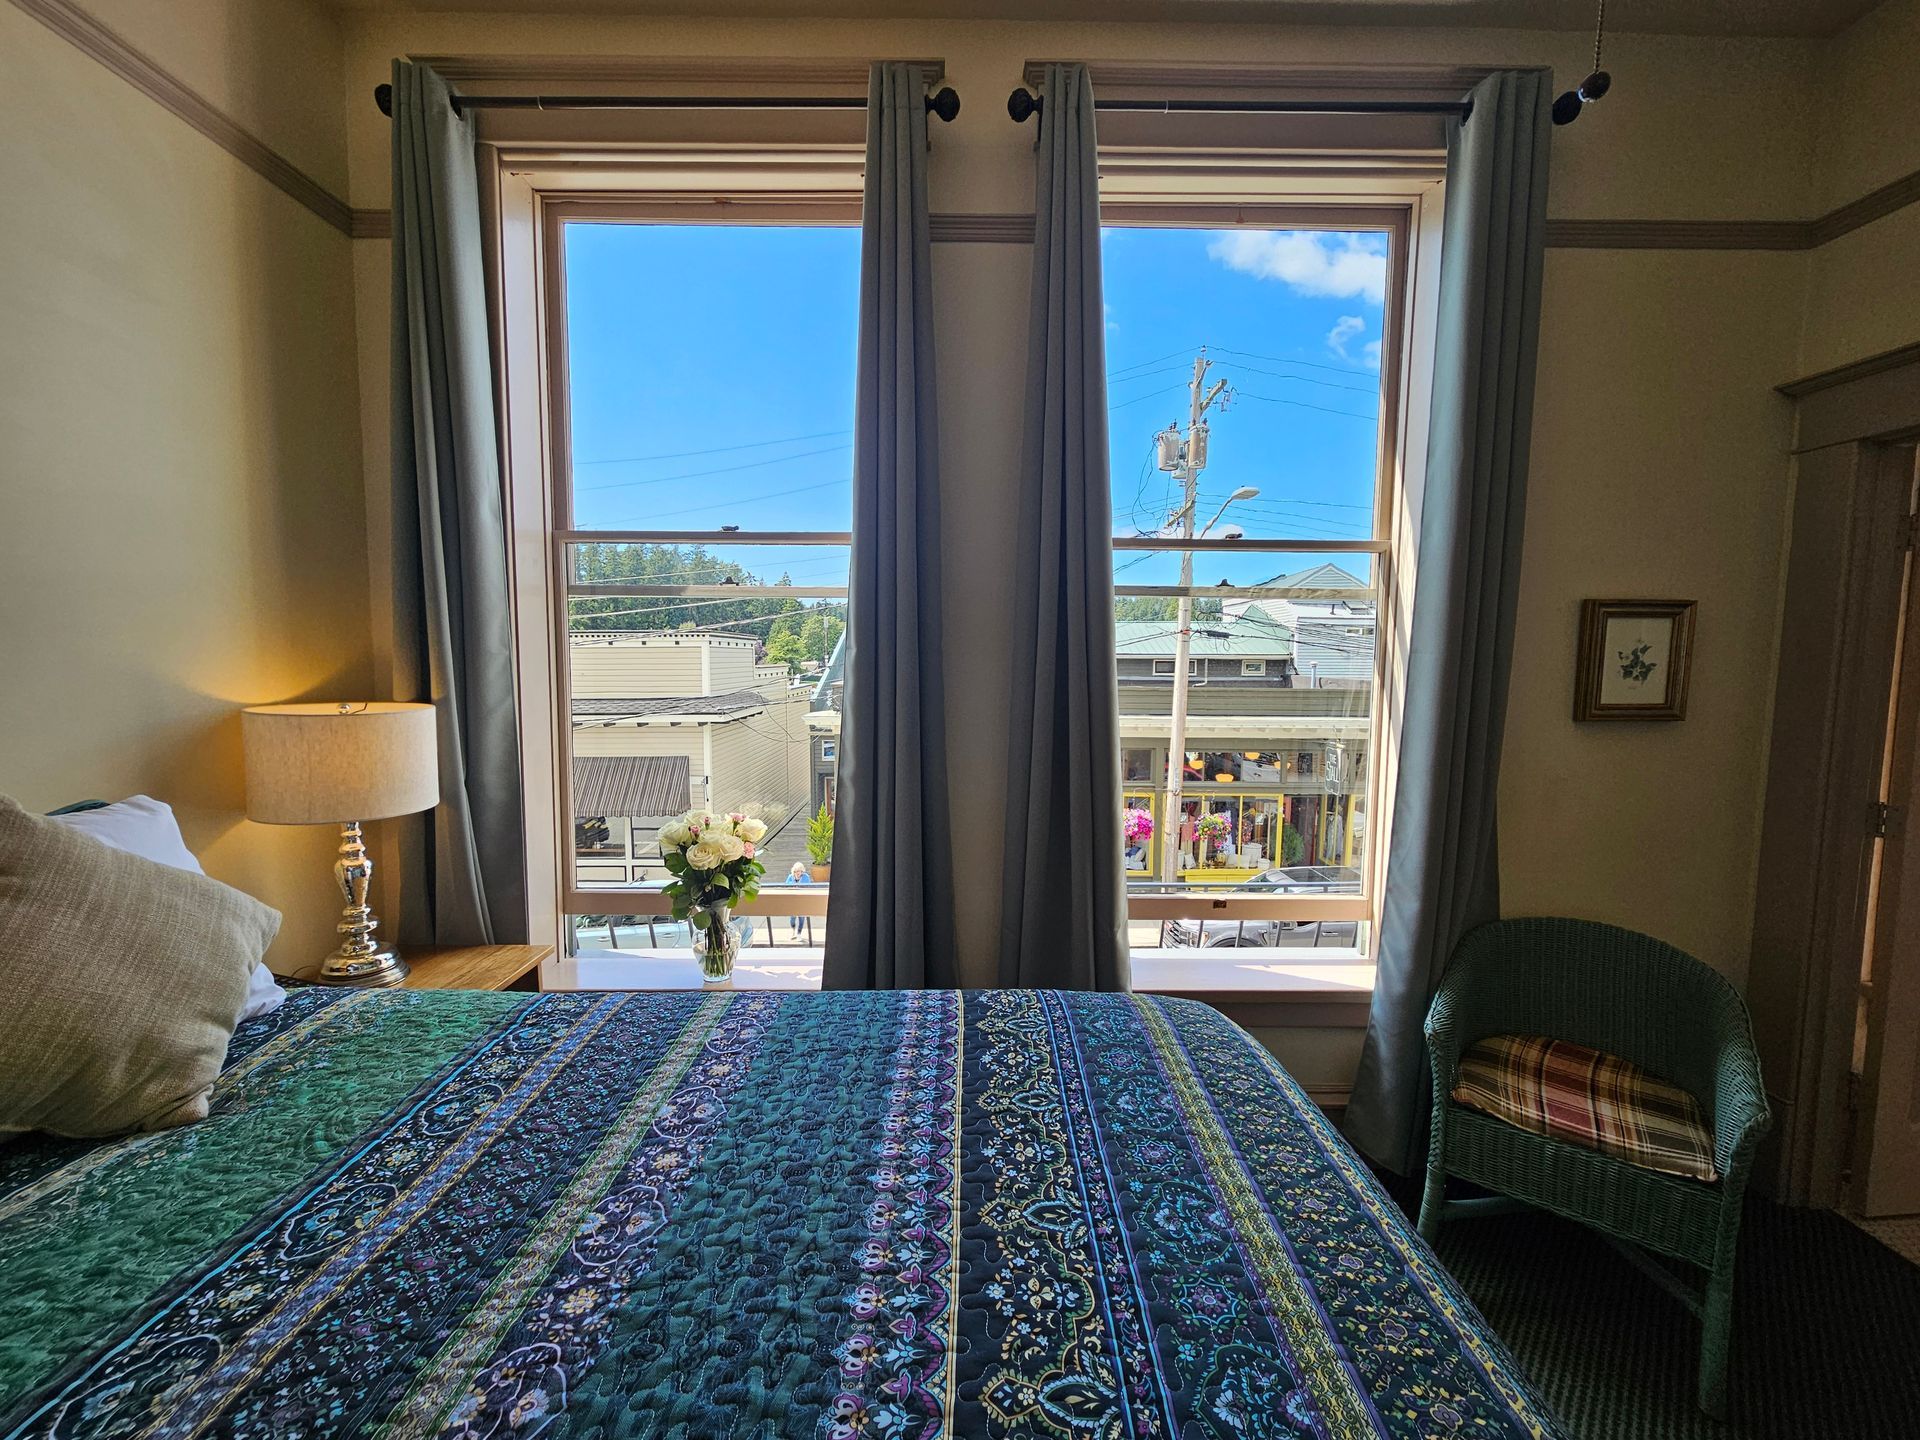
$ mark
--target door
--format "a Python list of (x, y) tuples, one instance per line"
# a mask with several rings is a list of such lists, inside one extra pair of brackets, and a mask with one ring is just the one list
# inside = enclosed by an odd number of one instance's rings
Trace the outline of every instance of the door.
[[(1876, 849), (1863, 971), (1865, 1045), (1860, 1070), (1858, 1123), (1853, 1168), (1855, 1208), (1867, 1217), (1920, 1213), (1920, 579), (1910, 550), (1882, 785)], [(1915, 446), (1886, 447), (1879, 459), (1888, 467), (1901, 467), (1911, 483), (1915, 468)]]

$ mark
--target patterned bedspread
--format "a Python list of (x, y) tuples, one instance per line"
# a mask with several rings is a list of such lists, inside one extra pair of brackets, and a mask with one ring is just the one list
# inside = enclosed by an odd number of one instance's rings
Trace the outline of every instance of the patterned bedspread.
[(236, 1034), (209, 1120), (195, 1127), (95, 1146), (33, 1138), (0, 1149), (0, 1436), (766, 1437), (1504, 1437), (1561, 1435), (1484, 1324), (1298, 1088), (1261, 1048), (1213, 1011), (1191, 1002), (1026, 991), (810, 995), (374, 993), (308, 989)]

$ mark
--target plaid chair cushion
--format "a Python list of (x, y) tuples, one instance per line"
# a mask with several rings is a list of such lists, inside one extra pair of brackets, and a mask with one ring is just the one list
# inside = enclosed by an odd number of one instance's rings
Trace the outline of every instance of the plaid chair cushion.
[(1712, 1182), (1718, 1179), (1713, 1162), (1713, 1141), (1697, 1101), (1685, 1091), (1617, 1057), (1585, 1047), (1536, 1036), (1499, 1035), (1476, 1042), (1462, 1058), (1450, 1099), (1527, 1131), (1595, 1150), (1641, 1168)]

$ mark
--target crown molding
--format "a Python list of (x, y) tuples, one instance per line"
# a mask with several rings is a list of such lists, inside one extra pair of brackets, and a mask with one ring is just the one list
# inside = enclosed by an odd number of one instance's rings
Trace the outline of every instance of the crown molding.
[(1920, 366), (1920, 341), (1867, 357), (1857, 361), (1780, 384), (1776, 388), (1780, 394), (1797, 399), (1865, 379), (1913, 366)]
[(930, 239), (936, 243), (1006, 243), (1030, 245), (1034, 238), (1035, 215), (1029, 213), (936, 213), (929, 216)]
[(1856, 200), (1840, 206), (1811, 222), (1810, 244), (1816, 248), (1920, 200), (1920, 170), (1916, 170), (1874, 190)]
[(183, 82), (69, 0), (11, 0), (14, 5), (130, 84), (344, 235), (352, 235), (352, 213), (347, 203)]
[(1544, 243), (1550, 248), (1699, 250), (1803, 250), (1810, 247), (1811, 221), (1704, 221), (1548, 219)]
[[(133, 86), (338, 231), (356, 240), (390, 237), (392, 215), (383, 209), (356, 209), (71, 0), (10, 0), (20, 9)], [(840, 89), (867, 83), (868, 58), (539, 56), (507, 55), (423, 55), (414, 57), (455, 83), (669, 85), (698, 89), (772, 86)], [(1546, 242), (1550, 248), (1783, 251), (1815, 249), (1920, 201), (1920, 171), (1914, 171), (1811, 220), (1548, 220)], [(1198, 63), (1168, 64), (1087, 61), (1096, 83), (1109, 89), (1196, 88), (1214, 91), (1333, 90), (1369, 92), (1464, 92), (1494, 70), (1484, 66), (1254, 66)], [(930, 216), (932, 239), (951, 243), (1026, 243), (1033, 233), (1031, 215), (954, 213)], [(1027, 62), (1027, 82), (1035, 84), (1047, 61)], [(913, 61), (939, 71), (943, 61)]]

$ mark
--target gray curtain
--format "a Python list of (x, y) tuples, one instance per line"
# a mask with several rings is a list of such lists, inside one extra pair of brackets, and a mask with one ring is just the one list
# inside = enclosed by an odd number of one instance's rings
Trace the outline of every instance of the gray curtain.
[(852, 554), (832, 869), (832, 916), (825, 945), (823, 986), (830, 989), (951, 987), (957, 984), (950, 818), (943, 708), (942, 601), (932, 294), (927, 199), (926, 75), (921, 67), (890, 63), (874, 65), (870, 83), (863, 219)]
[(1474, 89), (1472, 114), (1450, 137), (1437, 317), (1435, 375), (1398, 772), (1374, 994), (1362, 1059), (1343, 1128), (1362, 1151), (1397, 1173), (1413, 1174), (1423, 1143), (1431, 1091), (1421, 1025), (1454, 945), (1469, 929), (1498, 915), (1497, 789), (1516, 607), (1539, 320), (1549, 151), (1548, 75), (1527, 71), (1495, 73)]
[(393, 69), (392, 482), (397, 695), (437, 704), (441, 802), (430, 818), (424, 863), (425, 896), (402, 903), (402, 935), (408, 942), (456, 945), (524, 941), (528, 927), (510, 600), (474, 140), (470, 125), (452, 111), (445, 83), (429, 69), (396, 60)]
[(1024, 446), (1005, 533), (1017, 583), (1009, 644), (1010, 735), (999, 981), (1002, 985), (1104, 990), (1129, 989), (1119, 758), (1099, 203), (1092, 89), (1084, 66), (1051, 66), (1045, 72), (1039, 135)]

